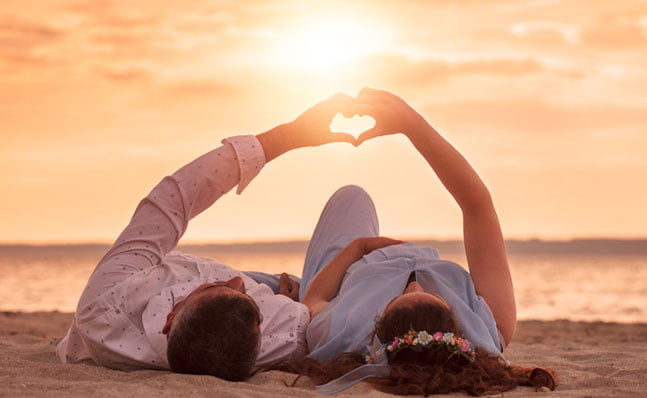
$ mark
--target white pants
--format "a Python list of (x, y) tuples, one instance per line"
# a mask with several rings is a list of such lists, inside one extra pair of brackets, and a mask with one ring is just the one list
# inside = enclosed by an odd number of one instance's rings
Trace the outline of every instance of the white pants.
[(301, 301), (308, 286), (317, 273), (327, 264), (344, 248), (353, 240), (360, 237), (378, 236), (379, 232), (378, 219), (373, 201), (367, 193), (361, 187), (349, 185), (341, 188), (334, 193), (328, 201), (324, 208), (316, 226), (309, 244), (305, 260), (299, 294), (299, 300)]

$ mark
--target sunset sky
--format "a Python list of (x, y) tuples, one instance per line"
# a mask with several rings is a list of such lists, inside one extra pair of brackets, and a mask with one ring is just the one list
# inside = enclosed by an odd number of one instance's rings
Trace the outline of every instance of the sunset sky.
[[(161, 178), (234, 134), (255, 134), (291, 120), (313, 104), (339, 91), (355, 96), (363, 85), (392, 91), (411, 104), (471, 161), (491, 190), (507, 238), (647, 237), (647, 1), (519, 0), (387, 1), (109, 1), (42, 0), (0, 3), (0, 243), (111, 242), (128, 222), (137, 204)], [(184, 241), (240, 241), (307, 238), (328, 196), (340, 185), (361, 184), (375, 199), (384, 235), (405, 238), (452, 238), (461, 236), (460, 212), (420, 156), (402, 135), (373, 140), (357, 148), (342, 144), (292, 152), (270, 163), (240, 197), (232, 192), (192, 222)]]

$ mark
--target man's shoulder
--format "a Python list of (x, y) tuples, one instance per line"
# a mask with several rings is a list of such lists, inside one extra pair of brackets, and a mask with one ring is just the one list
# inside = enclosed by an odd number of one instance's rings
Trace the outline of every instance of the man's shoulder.
[(171, 251), (164, 257), (163, 262), (166, 265), (171, 266), (180, 265), (182, 266), (190, 264), (206, 268), (229, 269), (234, 270), (231, 266), (216, 259), (197, 255), (179, 251)]

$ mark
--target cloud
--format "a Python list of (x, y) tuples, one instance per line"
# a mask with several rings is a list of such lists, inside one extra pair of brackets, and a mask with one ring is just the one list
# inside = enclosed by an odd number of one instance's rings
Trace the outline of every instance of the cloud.
[(632, 18), (606, 17), (601, 20), (597, 23), (586, 28), (582, 32), (581, 37), (582, 43), (588, 45), (600, 48), (620, 50), (634, 48), (647, 48), (647, 37), (638, 21)]
[(162, 31), (151, 31), (129, 32), (114, 29), (108, 30), (105, 29), (101, 31), (91, 32), (85, 35), (85, 39), (89, 45), (85, 50), (86, 54), (100, 62), (111, 63), (117, 61), (124, 62), (143, 62), (164, 63), (170, 60), (179, 58), (186, 50), (175, 44), (170, 33)]
[(100, 68), (96, 69), (98, 74), (108, 80), (118, 83), (146, 83), (152, 81), (152, 73), (148, 70), (140, 68)]
[(387, 54), (381, 54), (367, 57), (359, 62), (362, 72), (368, 75), (367, 80), (398, 87), (420, 87), (426, 84), (443, 81), (457, 76), (476, 75), (491, 75), (514, 76), (527, 75), (543, 71), (547, 68), (535, 59), (500, 59), (454, 62), (433, 60), (413, 61), (406, 56)]
[(493, 131), (514, 132), (522, 135), (539, 134), (543, 137), (560, 136), (580, 137), (584, 138), (592, 134), (597, 134), (601, 131), (606, 131), (612, 134), (617, 134), (628, 129), (636, 133), (641, 126), (647, 125), (647, 107), (625, 107), (602, 104), (598, 105), (566, 106), (562, 104), (553, 104), (539, 100), (522, 99), (513, 101), (494, 100), (490, 101), (469, 101), (427, 105), (424, 109), (425, 115), (434, 115), (445, 125), (452, 125), (475, 126), (482, 130)]
[(44, 42), (47, 43), (60, 38), (63, 36), (63, 32), (50, 26), (29, 21), (12, 19), (6, 17), (0, 20), (0, 41), (3, 45), (26, 46), (30, 47)]
[(24, 67), (35, 66), (39, 67), (49, 65), (53, 62), (52, 56), (44, 54), (40, 51), (44, 48), (60, 42), (66, 37), (65, 32), (51, 26), (22, 19), (8, 17), (0, 19), (0, 66), (9, 74), (14, 74)]
[(510, 26), (509, 30), (511, 34), (525, 40), (529, 40), (540, 43), (556, 45), (563, 44), (576, 44), (579, 40), (579, 29), (577, 26), (549, 21), (535, 21), (531, 22), (522, 22), (516, 23)]
[(166, 85), (166, 91), (174, 97), (207, 97), (214, 98), (218, 97), (223, 98), (229, 98), (237, 96), (242, 93), (242, 88), (231, 84), (213, 80), (194, 80), (192, 81), (184, 81)]
[(115, 2), (108, 0), (93, 0), (85, 2), (73, 4), (67, 7), (67, 10), (91, 20), (92, 24), (96, 25), (109, 26), (117, 28), (130, 29), (144, 26), (144, 27), (156, 24), (156, 20), (152, 15), (130, 8), (128, 12), (123, 11), (127, 8), (117, 6)]
[(107, 46), (116, 48), (133, 47), (141, 48), (144, 42), (147, 42), (146, 38), (141, 37), (141, 34), (137, 34), (121, 32), (101, 32), (103, 33), (93, 34), (89, 36), (89, 41), (94, 44), (100, 46)]
[(450, 74), (478, 74), (501, 75), (509, 76), (530, 74), (541, 71), (545, 69), (541, 63), (536, 60), (530, 59), (510, 60), (512, 59), (496, 59), (490, 60), (468, 62), (464, 62), (456, 64), (450, 64)]
[(47, 45), (60, 40), (65, 36), (64, 32), (60, 30), (47, 25), (24, 20), (4, 17), (0, 21), (0, 49), (1, 53), (20, 53), (24, 54), (29, 52), (40, 46)]

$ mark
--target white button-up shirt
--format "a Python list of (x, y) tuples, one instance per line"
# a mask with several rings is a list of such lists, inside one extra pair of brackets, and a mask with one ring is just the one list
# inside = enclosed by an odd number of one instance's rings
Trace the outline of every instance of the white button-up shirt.
[(126, 370), (141, 368), (170, 369), (166, 356), (167, 340), (161, 331), (174, 304), (185, 297), (200, 284), (231, 279), (237, 275), (243, 278), (247, 293), (258, 305), (263, 315), (261, 330), (261, 345), (256, 365), (264, 366), (306, 354), (305, 333), (310, 318), (307, 307), (282, 295), (275, 295), (268, 286), (257, 283), (243, 273), (214, 260), (172, 252), (186, 229), (189, 220), (210, 206), (220, 197), (237, 185), (239, 194), (260, 171), (265, 163), (263, 148), (254, 135), (233, 137), (223, 140), (223, 146), (205, 154), (162, 180), (139, 204), (129, 224), (95, 269), (79, 301), (75, 318), (67, 334), (57, 347), (57, 357), (63, 362), (92, 358), (97, 363), (111, 368)]

